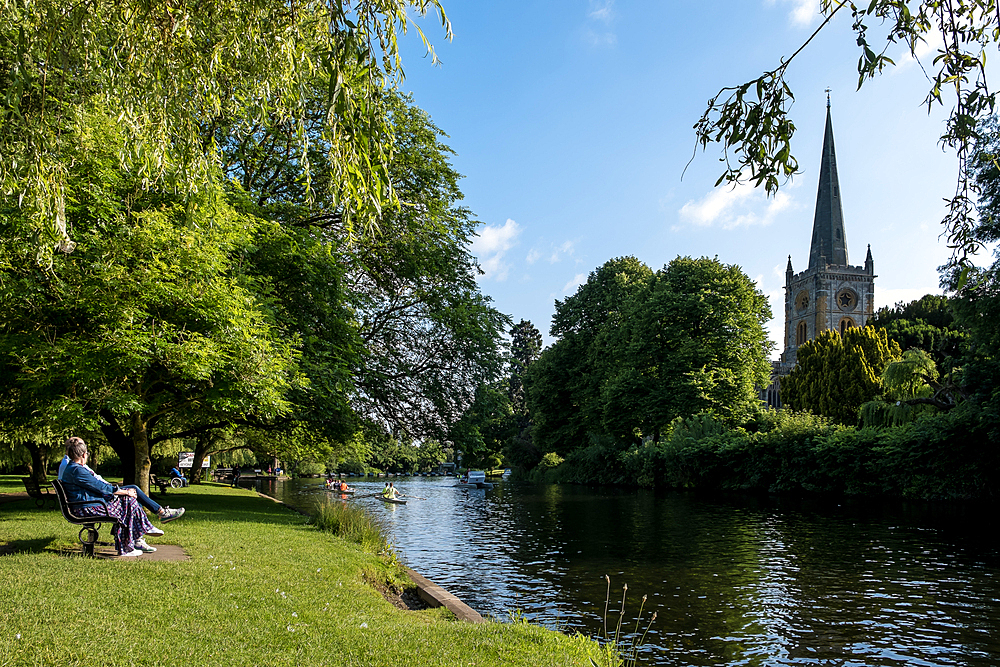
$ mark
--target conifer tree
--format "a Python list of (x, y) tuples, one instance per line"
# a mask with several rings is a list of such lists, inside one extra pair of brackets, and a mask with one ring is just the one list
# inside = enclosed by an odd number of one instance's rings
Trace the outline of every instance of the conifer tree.
[(857, 424), (860, 407), (883, 392), (881, 375), (888, 364), (900, 358), (901, 352), (898, 344), (888, 339), (884, 329), (866, 328), (848, 328), (842, 335), (834, 330), (825, 331), (799, 348), (797, 355), (797, 365), (781, 383), (782, 403), (795, 410), (807, 410), (845, 424)]

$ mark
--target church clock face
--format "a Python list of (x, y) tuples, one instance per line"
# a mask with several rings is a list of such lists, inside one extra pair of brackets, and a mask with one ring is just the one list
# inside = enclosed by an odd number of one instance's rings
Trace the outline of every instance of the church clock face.
[(836, 303), (841, 310), (847, 311), (851, 311), (856, 308), (858, 301), (857, 295), (853, 290), (845, 288), (839, 291), (836, 297)]
[(808, 307), (810, 300), (809, 295), (807, 291), (803, 290), (798, 293), (795, 300), (795, 306), (798, 311), (804, 310)]

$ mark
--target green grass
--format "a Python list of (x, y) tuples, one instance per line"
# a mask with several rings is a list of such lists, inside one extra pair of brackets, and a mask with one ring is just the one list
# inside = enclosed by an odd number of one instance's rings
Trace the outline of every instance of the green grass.
[(0, 475), (0, 493), (5, 493), (24, 492), (25, 488), (22, 479), (28, 475)]
[(361, 547), (366, 553), (379, 554), (391, 551), (388, 535), (388, 529), (385, 524), (356, 505), (349, 505), (343, 502), (326, 502), (318, 506), (311, 519), (311, 523), (321, 530), (327, 531)]
[(166, 535), (150, 542), (181, 545), (192, 558), (188, 562), (112, 561), (67, 555), (76, 545), (77, 528), (65, 522), (57, 510), (36, 509), (29, 500), (0, 504), (0, 543), (16, 553), (0, 556), (0, 665), (108, 666), (245, 665), (249, 667), (475, 665), (589, 665), (598, 645), (580, 636), (570, 637), (529, 624), (489, 622), (477, 625), (458, 622), (444, 609), (413, 612), (396, 609), (363, 580), (376, 571), (391, 579), (393, 565), (345, 539), (309, 525), (307, 518), (249, 491), (221, 486), (204, 485), (169, 492), (167, 504), (188, 508), (183, 519), (164, 525)]

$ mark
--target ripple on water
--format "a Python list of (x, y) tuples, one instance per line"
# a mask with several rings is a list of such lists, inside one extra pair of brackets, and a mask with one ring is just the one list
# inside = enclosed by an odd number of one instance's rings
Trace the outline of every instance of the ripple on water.
[[(499, 485), (493, 492), (453, 489), (453, 478), (396, 479), (404, 493), (424, 497), (400, 508), (365, 499), (356, 500), (389, 522), (393, 543), (404, 561), (487, 616), (505, 619), (518, 610), (532, 622), (597, 636), (602, 633), (607, 574), (613, 578), (608, 612), (614, 624), (621, 608), (621, 584), (628, 583), (625, 620), (631, 631), (643, 594), (649, 594), (643, 615), (659, 614), (646, 639), (640, 663), (663, 665), (850, 665), (906, 667), (960, 665), (977, 667), (1000, 664), (1000, 550), (988, 541), (970, 543), (951, 518), (936, 512), (937, 524), (908, 507), (902, 509), (810, 504), (751, 498), (701, 499), (686, 495), (559, 486)], [(301, 507), (295, 483), (271, 493)], [(359, 493), (380, 489), (383, 482), (358, 482)]]

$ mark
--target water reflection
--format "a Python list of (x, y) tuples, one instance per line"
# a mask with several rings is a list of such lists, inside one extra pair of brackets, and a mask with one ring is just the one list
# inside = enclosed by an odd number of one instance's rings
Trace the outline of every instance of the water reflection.
[[(972, 507), (940, 508), (787, 502), (739, 497), (702, 499), (687, 495), (566, 486), (524, 486), (501, 484), (491, 491), (456, 489), (452, 478), (412, 478), (396, 482), (404, 493), (421, 497), (399, 507), (364, 498), (353, 500), (387, 519), (396, 548), (406, 562), (483, 613), (503, 619), (516, 609), (535, 622), (565, 630), (601, 635), (606, 591), (605, 574), (612, 576), (611, 617), (617, 622), (623, 582), (629, 585), (625, 619), (634, 619), (642, 594), (649, 594), (645, 614), (659, 613), (640, 663), (667, 665), (1000, 665), (1000, 559), (995, 541), (995, 515), (987, 508), (980, 517)], [(309, 481), (278, 485), (273, 492), (304, 508), (327, 495), (309, 488)], [(359, 495), (381, 489), (381, 482), (358, 482)]]

